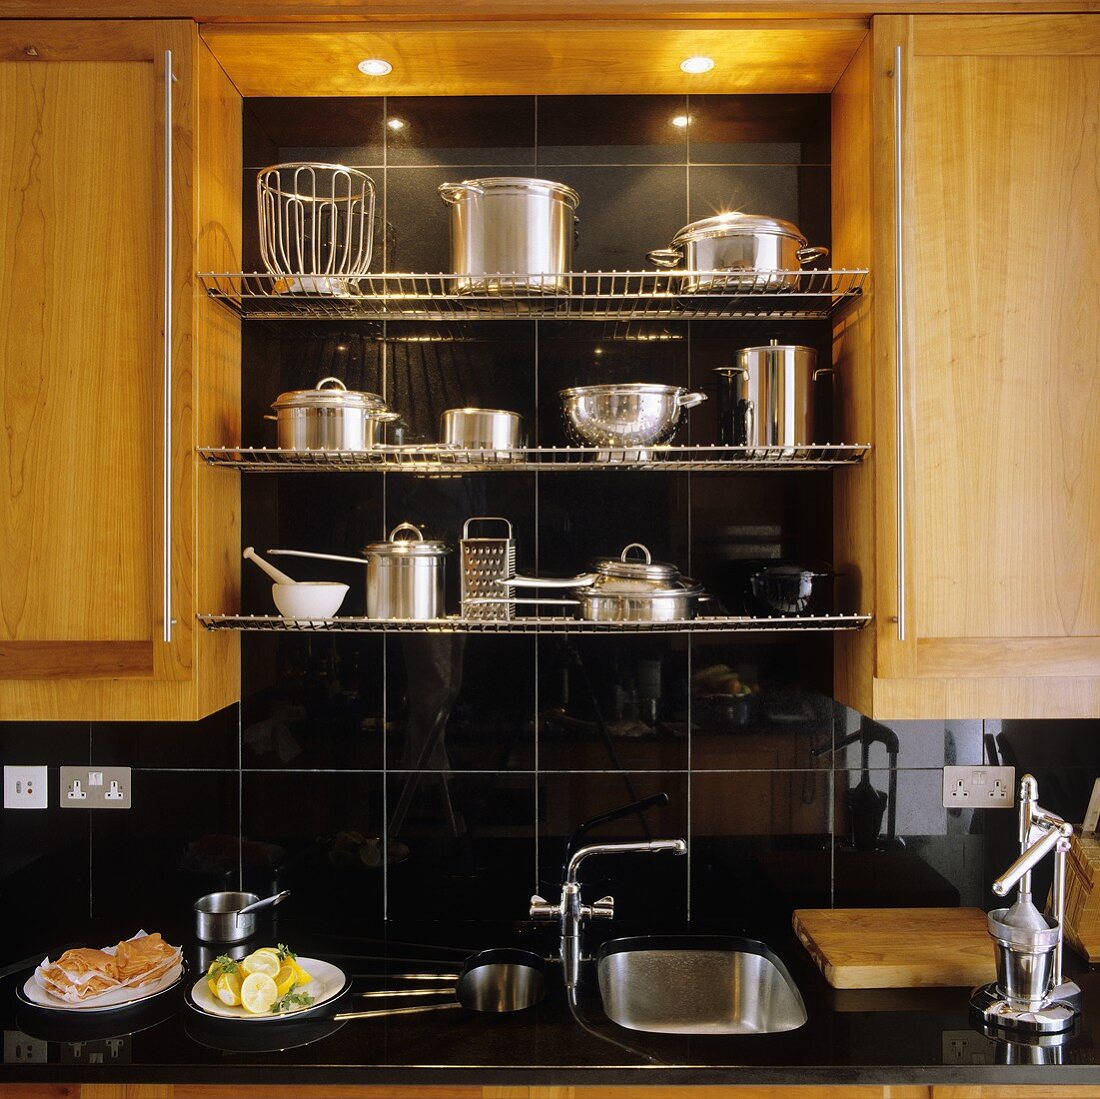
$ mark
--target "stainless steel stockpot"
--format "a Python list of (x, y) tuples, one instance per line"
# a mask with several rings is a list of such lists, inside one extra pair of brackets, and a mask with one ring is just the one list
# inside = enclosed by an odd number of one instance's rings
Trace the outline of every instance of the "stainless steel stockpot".
[(440, 435), (442, 444), (467, 449), (510, 450), (520, 447), (520, 432), (522, 417), (517, 413), (504, 410), (473, 408), (455, 408), (442, 412)]
[[(445, 613), (445, 557), (451, 550), (444, 542), (425, 540), (420, 530), (413, 524), (404, 522), (392, 529), (387, 540), (367, 545), (363, 551), (367, 561), (366, 600), (367, 617), (378, 619), (403, 619), (424, 620), (442, 618)], [(399, 537), (404, 531), (409, 537)]]
[(288, 391), (281, 394), (271, 406), (276, 412), (278, 446), (282, 449), (350, 451), (368, 449), (380, 443), (383, 425), (399, 418), (380, 395), (363, 391), (348, 390), (340, 379), (326, 376), (312, 389)]
[(817, 369), (817, 350), (803, 345), (782, 345), (773, 339), (768, 345), (737, 349), (733, 366), (717, 368), (715, 372), (723, 378), (727, 389), (720, 404), (719, 437), (721, 442), (742, 445), (792, 448), (812, 444), (814, 440), (813, 407), (813, 385), (821, 376), (833, 373), (830, 368)]
[(681, 387), (646, 383), (624, 383), (574, 387), (560, 391), (566, 433), (573, 442), (589, 446), (646, 446), (666, 442), (673, 437), (681, 421), (684, 409), (693, 407), (707, 399), (703, 393), (692, 393)]
[(457, 293), (490, 293), (563, 294), (569, 292), (568, 280), (562, 274), (571, 271), (577, 219), (574, 212), (581, 201), (576, 191), (564, 184), (542, 179), (522, 177), (489, 177), (439, 185), (438, 194), (450, 208), (451, 269), (461, 277), (454, 282)]
[[(686, 272), (679, 289), (685, 293), (718, 292), (737, 289), (770, 291), (798, 289), (798, 274), (768, 274), (772, 272), (798, 272), (804, 263), (829, 255), (829, 249), (822, 247), (808, 247), (806, 239), (795, 224), (777, 218), (735, 212), (721, 214), (691, 223), (680, 229), (667, 248), (648, 252), (649, 260), (661, 267), (672, 268), (682, 266)], [(739, 274), (697, 274), (693, 272), (743, 272)]]

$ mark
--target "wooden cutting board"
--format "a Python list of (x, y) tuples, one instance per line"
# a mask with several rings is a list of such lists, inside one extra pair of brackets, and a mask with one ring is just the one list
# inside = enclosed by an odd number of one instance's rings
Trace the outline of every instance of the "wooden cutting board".
[(975, 986), (995, 980), (994, 944), (987, 931), (986, 913), (974, 908), (885, 908), (877, 909), (796, 909), (792, 919), (794, 930), (831, 986), (838, 989), (957, 986)]

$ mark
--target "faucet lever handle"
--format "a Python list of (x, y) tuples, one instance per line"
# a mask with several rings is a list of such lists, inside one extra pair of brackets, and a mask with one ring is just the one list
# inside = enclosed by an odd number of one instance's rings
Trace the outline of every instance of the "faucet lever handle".
[(610, 896), (605, 896), (594, 902), (590, 907), (590, 917), (594, 919), (599, 918), (610, 919), (614, 917), (614, 898)]
[(561, 915), (561, 909), (560, 905), (552, 905), (539, 895), (536, 894), (531, 896), (529, 912), (532, 919), (555, 919)]

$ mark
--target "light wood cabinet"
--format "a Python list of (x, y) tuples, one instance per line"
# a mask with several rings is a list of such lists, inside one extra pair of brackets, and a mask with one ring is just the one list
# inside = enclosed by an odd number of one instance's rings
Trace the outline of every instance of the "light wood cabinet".
[(837, 486), (835, 539), (838, 568), (856, 581), (861, 609), (875, 612), (875, 625), (858, 638), (837, 638), (837, 697), (871, 717), (1079, 717), (1100, 715), (1100, 215), (1100, 16), (880, 16), (834, 93), (835, 251), (849, 265), (867, 263), (874, 275), (873, 295), (837, 324), (835, 357), (845, 379), (843, 437), (874, 439), (872, 461)]
[[(239, 698), (238, 639), (207, 633), (194, 622), (196, 609), (237, 607), (240, 490), (233, 475), (202, 469), (193, 450), (199, 440), (231, 444), (239, 438), (239, 328), (196, 289), (193, 271), (240, 264), (240, 98), (188, 21), (0, 22), (0, 193), (5, 194), (0, 223), (0, 720), (195, 719)], [(168, 53), (174, 76), (169, 94)]]

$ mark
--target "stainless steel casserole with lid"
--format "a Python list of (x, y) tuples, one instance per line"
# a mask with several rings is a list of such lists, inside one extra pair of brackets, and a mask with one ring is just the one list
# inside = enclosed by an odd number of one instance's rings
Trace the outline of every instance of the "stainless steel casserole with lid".
[(571, 270), (577, 219), (574, 212), (581, 201), (576, 191), (564, 184), (542, 179), (523, 177), (488, 177), (439, 185), (438, 192), (443, 202), (450, 207), (450, 234), (452, 271), (464, 277), (455, 280), (456, 293), (506, 294), (519, 291), (525, 294), (568, 294), (568, 281), (563, 275)]
[(343, 382), (334, 376), (321, 379), (313, 389), (297, 390), (281, 393), (271, 407), (275, 410), (278, 445), (281, 449), (351, 451), (369, 449), (381, 442), (382, 425), (400, 418), (398, 414), (390, 411), (384, 399), (378, 394), (362, 391), (348, 390)]
[[(768, 216), (731, 212), (709, 217), (689, 224), (680, 229), (667, 248), (648, 252), (649, 261), (666, 268), (684, 267), (686, 273), (679, 289), (685, 293), (712, 293), (738, 289), (765, 291), (795, 290), (799, 287), (797, 273), (804, 264), (829, 255), (827, 247), (807, 247), (807, 240), (793, 223)], [(708, 272), (744, 272), (740, 274), (713, 274)], [(770, 274), (773, 272), (797, 272), (793, 274)]]
[(681, 387), (646, 383), (623, 383), (575, 387), (560, 391), (565, 428), (571, 440), (582, 445), (635, 447), (665, 443), (673, 437), (683, 417), (683, 410), (698, 405), (707, 399), (705, 394), (690, 392)]
[[(652, 561), (648, 548), (638, 542), (626, 546), (618, 558), (603, 557), (595, 559), (593, 572), (566, 579), (545, 579), (519, 576), (497, 582), (507, 589), (526, 587), (549, 589), (573, 589), (575, 598), (559, 605), (578, 605), (582, 619), (593, 621), (665, 622), (694, 619), (699, 603), (706, 599), (701, 586), (695, 581), (681, 575), (674, 565)], [(641, 560), (631, 560), (630, 553), (640, 551)]]

